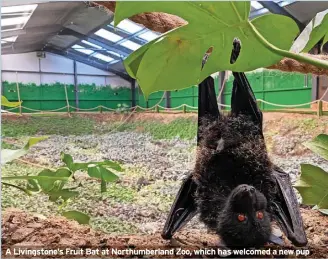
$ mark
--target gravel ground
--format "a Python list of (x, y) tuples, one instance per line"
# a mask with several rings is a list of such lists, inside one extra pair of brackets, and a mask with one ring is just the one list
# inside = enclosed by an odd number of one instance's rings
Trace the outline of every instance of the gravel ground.
[[(121, 162), (125, 170), (120, 176), (120, 182), (108, 186), (108, 193), (101, 195), (99, 181), (87, 181), (78, 189), (81, 195), (68, 203), (66, 208), (82, 210), (92, 216), (92, 226), (97, 229), (112, 233), (143, 233), (152, 234), (161, 229), (182, 179), (193, 169), (195, 157), (195, 148), (196, 140), (187, 141), (176, 138), (172, 140), (153, 140), (149, 134), (132, 132), (122, 132), (102, 135), (74, 136), (53, 136), (33, 147), (23, 159), (52, 168), (62, 165), (59, 152), (63, 151), (72, 155), (75, 161), (85, 162), (90, 161), (99, 161), (107, 159)], [(296, 137), (274, 137), (274, 148), (271, 154), (272, 160), (279, 166), (291, 175), (293, 181), (299, 174), (301, 163), (309, 163), (317, 165), (328, 171), (328, 162), (308, 151), (301, 155), (294, 152), (296, 144), (307, 139)], [(3, 207), (15, 207), (29, 211), (49, 215), (58, 214), (57, 206), (47, 200), (46, 196), (38, 195), (31, 197), (27, 197), (15, 190), (6, 188), (3, 193)], [(27, 165), (15, 164), (3, 166), (3, 175), (16, 174), (24, 174), (20, 171)], [(206, 232), (204, 226), (195, 218), (190, 224), (194, 228)], [(30, 170), (35, 172), (35, 168)]]

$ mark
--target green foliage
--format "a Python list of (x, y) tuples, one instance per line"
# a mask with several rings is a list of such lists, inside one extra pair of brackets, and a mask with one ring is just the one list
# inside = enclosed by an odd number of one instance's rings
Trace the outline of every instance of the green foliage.
[(302, 32), (293, 45), (293, 49), (298, 52), (302, 51), (303, 52), (307, 52), (311, 50), (322, 38), (323, 40), (321, 47), (322, 46), (327, 42), (328, 42), (328, 9), (326, 10), (321, 12), (316, 15), (310, 22)]
[(77, 211), (66, 211), (62, 213), (63, 216), (69, 219), (72, 219), (77, 221), (78, 223), (83, 224), (89, 224), (90, 218), (89, 216), (81, 212)]
[(92, 134), (94, 131), (95, 121), (89, 118), (85, 118), (78, 116), (73, 115), (71, 118), (55, 115), (57, 116), (35, 116), (26, 118), (22, 118), (17, 120), (12, 120), (8, 118), (3, 117), (1, 126), (2, 136), (7, 137), (27, 136), (44, 135), (61, 135), (65, 136), (70, 135), (81, 135)]
[[(195, 138), (197, 130), (197, 124), (195, 120), (187, 118), (180, 118), (172, 121), (168, 123), (165, 123), (157, 121), (149, 121), (129, 122), (122, 125), (119, 123), (115, 123), (110, 126), (119, 131), (137, 131), (141, 132), (150, 133), (154, 139), (172, 139), (176, 137), (183, 139), (190, 140)], [(116, 128), (118, 124), (120, 127)]]
[(2, 149), (1, 152), (1, 165), (5, 164), (14, 160), (26, 154), (28, 151), (30, 147), (47, 138), (48, 137), (34, 137), (29, 139), (27, 144), (24, 147), (24, 148), (16, 150), (8, 149)]
[[(301, 176), (294, 186), (300, 193), (302, 197), (304, 204), (309, 205), (317, 205), (313, 208), (318, 209), (318, 210), (327, 215), (328, 215), (328, 173), (319, 167), (313, 165), (307, 164), (301, 164)], [(328, 158), (328, 135), (322, 134), (310, 141), (303, 144), (314, 152), (326, 159)]]
[[(74, 173), (79, 170), (86, 171), (90, 177), (96, 178), (101, 180), (101, 192), (107, 192), (107, 182), (115, 182), (119, 177), (110, 170), (122, 172), (123, 170), (119, 164), (112, 161), (107, 160), (100, 162), (78, 163), (74, 163), (73, 158), (68, 154), (61, 152), (61, 160), (65, 163), (66, 167), (61, 167), (56, 170), (46, 169), (42, 170), (38, 175), (8, 176), (2, 177), (2, 180), (6, 181), (15, 180), (26, 180), (26, 186), (24, 187), (5, 182), (2, 182), (2, 184), (9, 187), (13, 187), (29, 195), (42, 192), (48, 196), (50, 201), (54, 202), (61, 201), (66, 202), (70, 199), (79, 195), (78, 191), (73, 190), (81, 186), (81, 182), (77, 187), (71, 188), (64, 188), (68, 181), (72, 179), (75, 180)], [(10, 156), (7, 156), (6, 160), (0, 161), (4, 164), (17, 158), (20, 156), (25, 154), (31, 146), (45, 138), (31, 138), (25, 146), (24, 148), (13, 154), (14, 150), (10, 150)], [(61, 214), (70, 219), (74, 219), (83, 224), (87, 224), (90, 217), (81, 212), (75, 211), (69, 211)], [(2, 150), (1, 152), (5, 154), (8, 150)]]
[(20, 106), (22, 102), (12, 102), (8, 101), (8, 100), (5, 96), (1, 96), (1, 106), (12, 107), (16, 107)]
[[(226, 70), (239, 71), (247, 71), (262, 67), (273, 65), (283, 58), (281, 54), (268, 47), (268, 42), (281, 49), (289, 49), (298, 32), (297, 24), (293, 20), (285, 16), (270, 14), (259, 17), (249, 22), (250, 1), (234, 2), (196, 2), (192, 1), (176, 2), (164, 2), (160, 1), (144, 2), (123, 2), (117, 2), (115, 13), (115, 25), (127, 18), (139, 13), (148, 12), (163, 12), (177, 15), (187, 21), (188, 24), (172, 30), (151, 41), (134, 52), (124, 61), (127, 71), (131, 77), (136, 78), (146, 96), (155, 91), (182, 89), (197, 84), (214, 72)], [(242, 44), (242, 50), (240, 56), (235, 64), (229, 64), (233, 41), (236, 37), (240, 39)], [(203, 70), (201, 70), (201, 65), (204, 54), (212, 46), (213, 51)]]
[(325, 159), (328, 160), (328, 135), (324, 134), (320, 134), (314, 139), (308, 142), (305, 142), (304, 145), (311, 150)]
[(95, 229), (100, 229), (110, 234), (116, 233), (120, 233), (132, 234), (137, 233), (138, 229), (135, 225), (119, 219), (120, 218), (112, 217), (98, 217), (92, 219), (91, 224)]

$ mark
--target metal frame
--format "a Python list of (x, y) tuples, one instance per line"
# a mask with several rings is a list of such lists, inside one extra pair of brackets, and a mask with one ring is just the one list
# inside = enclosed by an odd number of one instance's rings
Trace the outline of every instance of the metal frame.
[(126, 74), (111, 68), (106, 64), (98, 62), (96, 59), (88, 59), (88, 56), (84, 57), (79, 53), (75, 53), (72, 51), (65, 51), (53, 48), (54, 47), (46, 47), (44, 51), (66, 57), (77, 61), (94, 67), (105, 71), (108, 71), (117, 75), (130, 82), (132, 82), (132, 78)]

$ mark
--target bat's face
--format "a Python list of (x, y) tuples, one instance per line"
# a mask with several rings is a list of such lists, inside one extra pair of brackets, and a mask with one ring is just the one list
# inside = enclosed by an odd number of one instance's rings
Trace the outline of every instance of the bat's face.
[(271, 233), (270, 216), (266, 210), (267, 206), (267, 201), (264, 195), (253, 187), (248, 185), (238, 185), (231, 193), (226, 202), (226, 205), (219, 218), (218, 227), (218, 233), (228, 247), (257, 247), (266, 243), (269, 239)]

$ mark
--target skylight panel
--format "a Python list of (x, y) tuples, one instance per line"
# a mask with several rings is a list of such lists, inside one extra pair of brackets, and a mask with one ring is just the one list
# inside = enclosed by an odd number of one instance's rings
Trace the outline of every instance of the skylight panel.
[(109, 62), (114, 60), (114, 59), (108, 56), (98, 53), (96, 54), (94, 54), (93, 57), (100, 59), (106, 62)]
[(5, 26), (20, 25), (24, 24), (29, 20), (29, 16), (23, 16), (25, 17), (21, 17), (9, 18), (1, 19), (1, 26)]
[(15, 6), (1, 7), (1, 13), (4, 14), (12, 13), (25, 12), (30, 13), (34, 11), (36, 9), (37, 5), (38, 4), (34, 4), (32, 5), (23, 5)]
[(137, 32), (143, 29), (144, 28), (127, 19), (124, 19), (126, 20), (121, 21), (118, 25), (117, 27), (132, 34)]
[(108, 40), (114, 42), (116, 42), (122, 39), (122, 37), (118, 35), (108, 31), (104, 29), (99, 29), (101, 30), (98, 30), (95, 34)]
[(257, 10), (263, 8), (263, 6), (259, 3), (256, 1), (251, 1), (251, 6)]
[(129, 40), (123, 42), (119, 45), (121, 45), (132, 50), (136, 50), (142, 46), (138, 44)]
[(137, 36), (145, 40), (150, 41), (158, 37), (159, 35), (151, 31), (148, 31), (144, 33)]
[(83, 46), (76, 44), (73, 46), (72, 47), (73, 49), (77, 51), (81, 52), (87, 55), (92, 55), (90, 54), (94, 53), (94, 51), (87, 49), (86, 50)]
[(82, 43), (86, 44), (93, 47), (98, 49), (102, 49), (103, 48), (97, 45), (92, 43), (85, 40), (82, 40)]
[(1, 44), (12, 43), (16, 41), (17, 37), (18, 36), (12, 36), (14, 37), (9, 37), (1, 39)]

